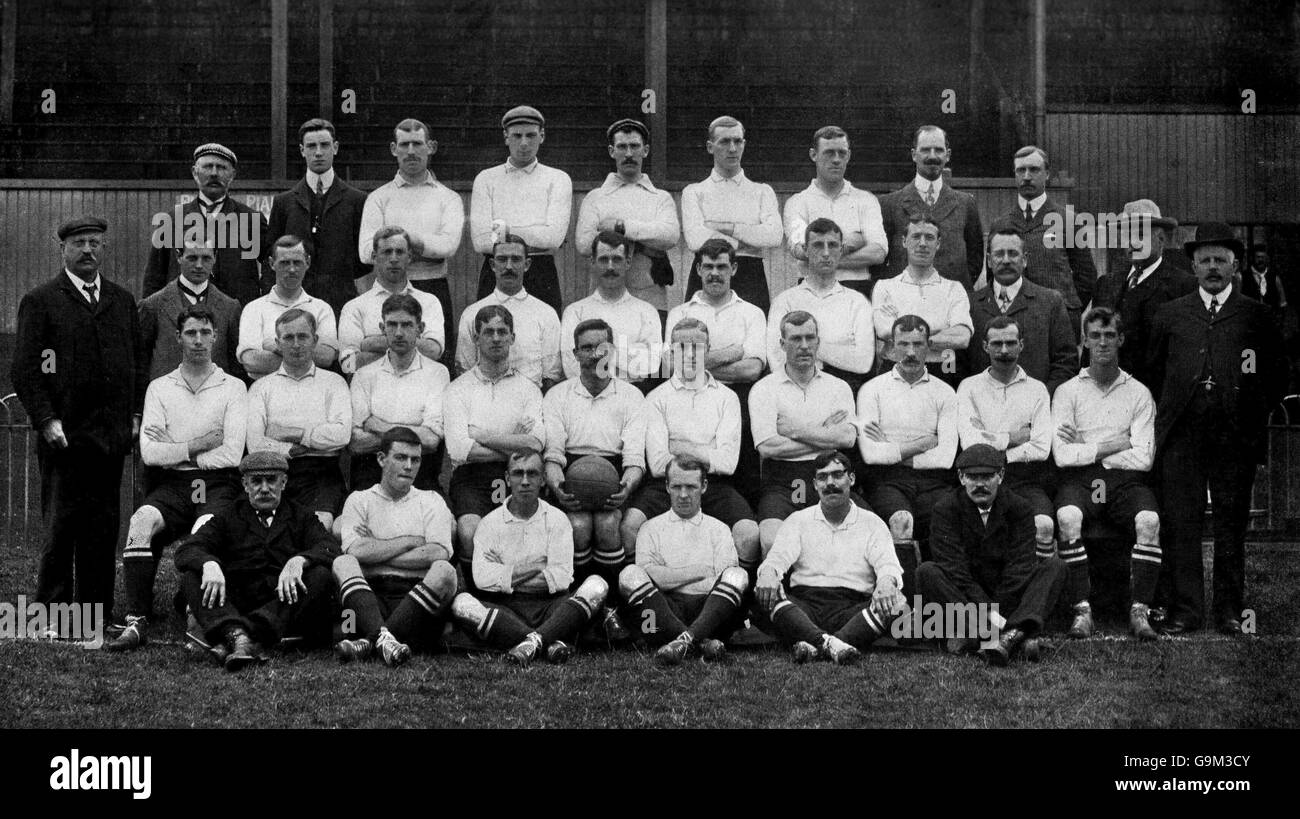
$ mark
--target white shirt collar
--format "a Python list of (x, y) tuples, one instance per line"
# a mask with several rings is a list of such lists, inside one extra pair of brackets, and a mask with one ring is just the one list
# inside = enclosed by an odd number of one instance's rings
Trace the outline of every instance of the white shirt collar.
[(206, 280), (199, 285), (194, 285), (189, 282), (182, 276), (178, 276), (176, 280), (178, 284), (188, 289), (189, 291), (200, 295), (204, 293), (210, 284), (210, 279)]
[[(737, 303), (744, 301), (734, 290), (730, 290), (728, 299), (714, 309), (722, 309), (730, 307)], [(690, 303), (698, 304), (709, 307), (715, 307), (706, 299), (703, 289), (699, 289), (691, 298)]]
[(392, 356), (391, 352), (385, 354), (381, 360), (380, 369), (386, 372), (399, 376), (414, 372), (423, 369), (422, 359), (425, 357), (417, 351), (413, 357), (411, 364), (406, 368), (399, 372), (395, 367), (392, 361)]
[(1212, 297), (1203, 287), (1198, 287), (1198, 293), (1205, 308), (1209, 309), (1211, 300), (1216, 301), (1221, 310), (1224, 304), (1231, 294), (1232, 290), (1231, 283), (1226, 286), (1224, 290)]
[(523, 167), (515, 166), (508, 158), (504, 163), (506, 174), (520, 172), (527, 174), (531, 174), (536, 170), (539, 165), (539, 160), (535, 158), (532, 162)]
[(1026, 200), (1023, 196), (1017, 195), (1019, 207), (1021, 214), (1025, 209), (1026, 205), (1031, 206), (1035, 216), (1039, 213), (1044, 206), (1047, 198), (1047, 193), (1045, 192), (1032, 200)]
[[(1133, 286), (1140, 284), (1156, 271), (1163, 260), (1163, 257), (1160, 257), (1143, 268)], [(1129, 273), (1131, 275), (1132, 269), (1135, 265), (1131, 265)]]
[[(203, 203), (208, 206), (214, 205), (214, 201), (202, 193), (200, 192), (197, 198)], [(229, 197), (227, 196), (215, 201), (221, 206), (217, 210), (224, 210), (224, 205)]]
[(317, 368), (313, 361), (307, 371), (301, 378), (296, 378), (287, 372), (286, 366), (283, 362), (274, 374), (288, 378), (292, 380), (299, 381), (303, 380), (307, 378), (313, 378), (316, 374)]
[(438, 183), (435, 175), (430, 170), (426, 170), (426, 175), (424, 179), (416, 183), (408, 183), (400, 173), (395, 174), (394, 181), (398, 187), (417, 186), (422, 186), (426, 185), (434, 187), (437, 187)]
[(511, 296), (506, 294), (498, 288), (493, 291), (492, 296), (498, 301), (502, 303), (513, 301), (522, 302), (527, 300), (529, 296), (525, 288), (521, 288), (515, 295)]
[(674, 511), (672, 521), (679, 523), (688, 524), (697, 527), (702, 525), (704, 515), (702, 509), (698, 509), (694, 516), (687, 518), (683, 518)]
[(934, 187), (934, 194), (937, 199), (943, 188), (943, 178), (942, 174), (935, 180), (929, 180), (917, 173), (914, 178), (913, 184), (923, 200), (929, 187), (932, 183)]
[(1013, 285), (1005, 286), (995, 281), (994, 283), (995, 293), (995, 300), (1000, 306), (1001, 300), (1001, 294), (1005, 291), (1010, 301), (1013, 302), (1020, 292), (1023, 281), (1023, 276), (1020, 276)]
[(91, 285), (95, 286), (96, 299), (100, 301), (103, 297), (103, 284), (102, 279), (98, 271), (97, 271), (94, 279), (90, 283), (65, 268), (65, 273), (69, 278), (83, 299), (87, 297), (86, 286)]
[(331, 168), (323, 174), (317, 174), (309, 170), (306, 173), (306, 181), (308, 186), (313, 192), (317, 190), (319, 182), (323, 183), (324, 189), (327, 193), (334, 183), (335, 175), (335, 171)]
[(842, 522), (836, 526), (833, 526), (826, 517), (820, 502), (814, 508), (813, 518), (833, 528), (848, 528), (856, 524), (860, 515), (860, 511), (855, 503), (850, 502), (849, 506), (849, 510)]
[(502, 506), (503, 517), (508, 522), (515, 522), (513, 521), (525, 522), (530, 521), (540, 516), (544, 516), (548, 508), (548, 504), (539, 498), (537, 509), (531, 517), (523, 517), (515, 514), (510, 507), (510, 501), (513, 496), (508, 496), (505, 503)]
[(728, 182), (739, 185), (747, 180), (743, 169), (738, 172), (734, 177), (726, 177), (719, 173), (716, 167), (711, 172), (708, 181), (719, 183)]
[(658, 191), (648, 176), (644, 173), (634, 182), (627, 182), (618, 173), (610, 173), (602, 186), (602, 190), (608, 193), (612, 192), (626, 186), (636, 186), (653, 193)]
[(932, 266), (926, 271), (927, 275), (924, 279), (917, 278), (914, 273), (914, 269), (909, 264), (904, 270), (900, 278), (904, 280), (908, 283), (920, 287), (941, 284), (943, 280), (936, 268)]
[(686, 384), (681, 378), (680, 372), (676, 372), (670, 377), (669, 382), (676, 390), (702, 390), (710, 388), (716, 388), (721, 384), (715, 378), (712, 373), (706, 370), (704, 374), (704, 382), (697, 387)]

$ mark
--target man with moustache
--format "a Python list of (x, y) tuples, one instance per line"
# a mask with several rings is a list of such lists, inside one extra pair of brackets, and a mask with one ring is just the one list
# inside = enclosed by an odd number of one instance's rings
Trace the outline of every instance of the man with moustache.
[[(633, 240), (622, 234), (602, 231), (591, 239), (591, 272), (597, 279), (597, 286), (591, 296), (573, 303), (565, 309), (561, 322), (561, 338), (571, 338), (576, 327), (587, 319), (602, 319), (614, 329), (614, 345), (606, 364), (614, 375), (638, 386), (645, 392), (659, 382), (662, 330), (659, 314), (651, 304), (631, 294), (628, 283), (635, 260)], [(561, 351), (565, 377), (572, 378), (580, 373), (577, 360), (570, 351)]]
[(1197, 291), (1167, 303), (1155, 314), (1148, 360), (1158, 400), (1155, 433), (1159, 454), (1159, 474), (1169, 547), (1158, 597), (1168, 613), (1158, 619), (1165, 634), (1180, 634), (1202, 627), (1206, 613), (1203, 586), (1202, 538), (1207, 485), (1214, 510), (1213, 612), (1216, 626), (1222, 633), (1240, 634), (1245, 582), (1244, 544), (1256, 467), (1266, 458), (1268, 416), (1284, 394), (1287, 372), (1281, 337), (1264, 304), (1242, 296), (1232, 282), (1244, 248), (1227, 224), (1208, 223), (1198, 226), (1194, 240), (1185, 244), (1198, 282)]
[(460, 247), (465, 220), (463, 203), (459, 195), (438, 181), (429, 168), (429, 161), (439, 148), (427, 125), (418, 120), (407, 118), (395, 125), (390, 151), (398, 162), (398, 172), (393, 180), (371, 192), (366, 201), (358, 237), (358, 253), (362, 264), (372, 264), (374, 248), (372, 238), (379, 229), (386, 226), (404, 227), (409, 237), (411, 258), (408, 268), (408, 277), (413, 286), (437, 297), (443, 311), (444, 360), (449, 364), (454, 360), (455, 328), (452, 324), (451, 294), (448, 282), (448, 261)]
[(284, 497), (289, 465), (282, 454), (263, 451), (248, 453), (239, 464), (244, 494), (188, 537), (177, 549), (175, 560), (184, 597), (198, 625), (198, 633), (189, 636), (208, 650), (231, 672), (268, 661), (262, 647), (274, 645), (289, 633), (312, 638), (326, 635), (333, 616), (333, 587), (329, 568), (337, 553), (334, 539), (311, 511)]
[[(627, 500), (640, 484), (645, 474), (645, 418), (642, 412), (644, 397), (636, 387), (615, 377), (603, 363), (613, 347), (613, 328), (601, 319), (587, 319), (573, 330), (573, 353), (580, 366), (579, 375), (554, 386), (543, 398), (546, 482), (556, 505), (565, 511), (573, 528), (575, 577), (580, 580), (593, 573), (601, 575), (610, 585), (617, 583), (618, 573), (626, 561), (619, 529)], [(583, 509), (577, 497), (565, 489), (565, 469), (574, 459), (593, 455), (608, 459), (620, 476), (620, 487), (597, 511)]]
[[(260, 263), (271, 243), (279, 234), (271, 234), (262, 214), (228, 196), (236, 174), (237, 158), (233, 151), (218, 143), (207, 143), (196, 148), (193, 155), (192, 175), (198, 188), (196, 198), (165, 215), (180, 223), (182, 236), (190, 235), (203, 244), (214, 244), (216, 257), (211, 276), (212, 283), (246, 306), (263, 293)], [(179, 274), (175, 225), (168, 230), (156, 233), (144, 274), (142, 292), (147, 295), (157, 292)], [(203, 235), (196, 235), (185, 228), (197, 224), (203, 224)], [(225, 230), (218, 230), (216, 219), (223, 220)]]
[(244, 450), (246, 432), (247, 390), (243, 382), (221, 370), (211, 359), (215, 338), (213, 314), (203, 305), (192, 305), (175, 319), (173, 340), (183, 351), (183, 361), (175, 370), (151, 382), (146, 393), (140, 440), (141, 457), (149, 472), (148, 496), (131, 517), (122, 556), (123, 585), (127, 596), (126, 628), (104, 647), (111, 651), (133, 650), (146, 644), (148, 619), (153, 616), (153, 588), (158, 562), (165, 546), (207, 520), (213, 513), (232, 503), (239, 493), (235, 470)]
[(1067, 219), (1065, 209), (1047, 196), (1046, 190), (1051, 168), (1045, 150), (1033, 145), (1023, 147), (1016, 152), (1013, 161), (1018, 194), (1016, 207), (994, 219), (989, 231), (995, 233), (1003, 227), (1011, 227), (1023, 235), (1026, 258), (1025, 278), (1037, 284), (1055, 290), (1064, 297), (1073, 337), (1078, 340), (1083, 306), (1091, 301), (1097, 277), (1089, 248), (1077, 247), (1064, 233), (1074, 233), (1074, 223)]
[(1122, 317), (1107, 308), (1091, 308), (1084, 318), (1084, 343), (1090, 354), (1089, 366), (1057, 389), (1052, 400), (1052, 421), (1057, 430), (1052, 443), (1058, 478), (1055, 496), (1060, 556), (1070, 569), (1065, 593), (1075, 613), (1068, 635), (1073, 638), (1086, 638), (1094, 633), (1089, 597), (1091, 589), (1087, 546), (1082, 538), (1083, 525), (1089, 518), (1104, 515), (1112, 524), (1134, 531), (1135, 541), (1130, 553), (1130, 633), (1140, 641), (1158, 638), (1149, 621), (1149, 606), (1153, 600), (1161, 564), (1160, 519), (1155, 495), (1145, 479), (1153, 464), (1155, 443), (1154, 406), (1149, 389), (1119, 367), (1118, 352), (1125, 342)]
[(410, 427), (393, 426), (382, 434), (377, 452), (381, 475), (378, 484), (350, 493), (339, 519), (343, 554), (333, 559), (332, 572), (340, 590), (344, 638), (334, 645), (340, 663), (366, 659), (376, 648), (386, 666), (398, 666), (410, 658), (413, 649), (441, 648), (450, 602), (456, 591), (456, 573), (451, 564), (453, 517), (439, 493), (413, 487), (422, 462), (425, 442)]
[(214, 338), (211, 360), (225, 372), (237, 378), (245, 378), (244, 368), (238, 362), (238, 342), (241, 307), (239, 302), (222, 292), (210, 280), (216, 257), (215, 249), (209, 244), (187, 238), (184, 249), (178, 251), (180, 273), (176, 280), (139, 302), (139, 319), (141, 338), (141, 353), (151, 381), (175, 370), (181, 363), (183, 346), (175, 344), (176, 317), (191, 306), (202, 305), (212, 313)]
[(491, 305), (503, 306), (510, 311), (515, 320), (516, 342), (511, 348), (511, 365), (545, 392), (564, 378), (561, 362), (561, 327), (558, 313), (551, 305), (526, 290), (524, 286), (525, 277), (536, 259), (552, 257), (531, 255), (529, 246), (522, 237), (514, 234), (503, 234), (493, 246), (489, 262), (497, 283), (496, 289), (467, 307), (462, 313), (459, 324), (456, 363), (457, 371), (463, 373), (477, 365), (477, 349), (472, 340), (473, 319), (481, 308)]
[(1120, 230), (1131, 239), (1131, 268), (1106, 274), (1098, 279), (1092, 306), (1108, 307), (1120, 314), (1125, 328), (1125, 343), (1120, 352), (1120, 366), (1150, 389), (1154, 389), (1146, 364), (1151, 328), (1156, 312), (1165, 303), (1195, 291), (1196, 279), (1165, 256), (1165, 249), (1177, 224), (1176, 220), (1162, 216), (1159, 207), (1149, 199), (1125, 203)]
[(815, 132), (809, 154), (816, 168), (816, 175), (807, 188), (791, 196), (784, 208), (784, 231), (789, 252), (798, 261), (806, 264), (809, 260), (804, 238), (808, 225), (819, 218), (832, 220), (843, 229), (842, 247), (836, 270), (836, 280), (846, 287), (858, 291), (870, 299), (874, 280), (870, 268), (885, 260), (888, 243), (882, 221), (880, 204), (871, 192), (853, 186), (844, 176), (851, 154), (847, 133), (837, 126), (827, 125)]
[(1029, 377), (1046, 384), (1049, 394), (1077, 373), (1079, 368), (1077, 347), (1064, 300), (1058, 292), (1038, 285), (1024, 278), (1026, 262), (1023, 237), (1013, 229), (1004, 227), (990, 237), (988, 255), (989, 284), (976, 291), (971, 298), (971, 317), (974, 327), (973, 341), (966, 350), (967, 372), (976, 373), (991, 365), (986, 336), (990, 323), (1005, 315), (1014, 321), (1021, 344), (1016, 362)]
[(841, 452), (825, 452), (814, 460), (815, 485), (820, 499), (816, 506), (793, 513), (783, 523), (775, 543), (757, 572), (756, 598), (781, 639), (792, 647), (793, 660), (801, 664), (824, 657), (839, 665), (852, 663), (878, 638), (886, 634), (893, 619), (908, 609), (902, 591), (903, 573), (891, 543), (889, 531), (880, 517), (852, 503), (849, 493), (856, 480), (848, 458)]
[(899, 242), (912, 218), (924, 215), (939, 228), (943, 241), (932, 263), (942, 277), (958, 282), (969, 294), (980, 275), (982, 264), (983, 229), (974, 195), (953, 189), (942, 173), (953, 158), (945, 130), (933, 125), (923, 125), (915, 132), (911, 158), (916, 167), (916, 175), (911, 183), (881, 198), (880, 207), (884, 233), (891, 241), (889, 256), (877, 277), (883, 279), (899, 275), (908, 263), (907, 254)]
[(37, 453), (41, 477), (41, 501), (47, 534), (38, 564), (35, 600), (39, 603), (104, 604), (104, 617), (112, 616), (115, 545), (119, 524), (119, 493), (124, 460), (138, 431), (147, 381), (143, 361), (138, 355), (138, 312), (130, 292), (100, 275), (108, 223), (99, 217), (83, 216), (65, 221), (57, 230), (64, 268), (50, 280), (24, 295), (18, 306), (16, 344), (10, 377), (34, 431), (38, 432)]
[(295, 236), (286, 236), (278, 238), (271, 249), (270, 260), (277, 284), (267, 294), (250, 302), (241, 313), (238, 350), (238, 360), (252, 379), (259, 380), (280, 367), (284, 359), (276, 330), (280, 316), (290, 310), (306, 312), (313, 317), (313, 330), (319, 342), (313, 346), (314, 361), (318, 366), (329, 367), (337, 360), (339, 347), (336, 318), (327, 302), (308, 294), (301, 285), (306, 272), (310, 267), (312, 249), (308, 241)]
[(836, 273), (843, 249), (843, 232), (833, 220), (818, 217), (806, 227), (803, 243), (808, 261), (807, 276), (803, 282), (778, 294), (773, 301), (767, 324), (767, 347), (768, 363), (772, 372), (779, 372), (785, 363), (785, 354), (781, 342), (781, 319), (789, 313), (800, 309), (815, 316), (819, 330), (818, 360), (823, 371), (845, 381), (854, 392), (868, 379), (875, 357), (875, 335), (871, 302), (859, 292), (836, 282)]
[(725, 639), (742, 623), (741, 605), (750, 582), (746, 573), (737, 566), (737, 555), (728, 528), (719, 520), (703, 513), (700, 500), (707, 487), (707, 464), (687, 456), (674, 456), (665, 471), (666, 486), (671, 500), (671, 509), (647, 521), (638, 533), (635, 565), (624, 568), (619, 576), (619, 588), (646, 643), (656, 648), (655, 659), (663, 665), (678, 665), (697, 649), (706, 661), (721, 661), (725, 656)]
[(274, 197), (269, 218), (270, 238), (292, 234), (310, 239), (314, 247), (313, 263), (302, 283), (305, 288), (325, 300), (337, 314), (354, 295), (364, 292), (364, 281), (370, 270), (359, 259), (357, 249), (366, 194), (348, 184), (336, 174), (332, 166), (339, 150), (334, 127), (328, 120), (313, 118), (304, 122), (298, 129), (299, 149), (306, 163), (305, 176), (288, 191)]
[[(663, 333), (668, 308), (666, 286), (673, 284), (673, 272), (666, 253), (677, 245), (680, 229), (676, 207), (670, 194), (655, 187), (648, 176), (642, 172), (643, 164), (650, 151), (649, 132), (644, 123), (631, 119), (621, 119), (607, 128), (608, 151), (616, 167), (600, 187), (589, 192), (582, 201), (575, 228), (575, 240), (578, 252), (586, 256), (590, 253), (598, 233), (609, 232), (627, 237), (633, 244), (628, 248), (629, 268), (626, 277), (626, 290), (634, 297), (649, 303), (658, 313), (660, 322), (659, 335)], [(573, 377), (577, 372), (565, 362), (566, 377)], [(561, 335), (569, 339), (570, 326)]]
[(916, 216), (908, 223), (903, 241), (909, 260), (907, 268), (899, 276), (878, 282), (873, 292), (873, 318), (878, 344), (878, 355), (881, 366), (899, 360), (891, 342), (893, 321), (903, 315), (921, 316), (930, 328), (929, 350), (926, 364), (932, 373), (951, 385), (958, 383), (965, 367), (959, 367), (958, 357), (970, 344), (972, 329), (969, 297), (958, 283), (941, 277), (932, 262), (943, 241), (938, 226), (924, 216)]
[(782, 244), (782, 226), (776, 196), (770, 185), (753, 182), (747, 178), (741, 166), (746, 141), (744, 127), (739, 121), (729, 116), (720, 116), (709, 125), (706, 149), (713, 158), (713, 170), (705, 180), (686, 186), (682, 192), (682, 227), (688, 248), (696, 253), (686, 292), (687, 300), (701, 287), (698, 269), (700, 248), (710, 239), (721, 239), (734, 247), (737, 272), (731, 286), (740, 296), (766, 313), (771, 302), (762, 256), (764, 252)]
[[(961, 487), (938, 502), (934, 512), (931, 545), (932, 559), (917, 568), (917, 585), (924, 602), (960, 606), (996, 606), (997, 610), (986, 614), (988, 624), (996, 628), (997, 639), (978, 652), (993, 666), (1004, 666), (1021, 650), (1031, 662), (1040, 659), (1037, 636), (1054, 608), (1069, 572), (1059, 557), (1035, 560), (1033, 542), (1034, 509), (1017, 494), (1002, 488), (1005, 460), (1002, 452), (981, 442), (964, 450), (955, 460)], [(970, 636), (948, 635), (945, 648), (953, 654), (972, 653), (979, 643)]]
[(987, 324), (982, 345), (989, 365), (986, 369), (963, 380), (957, 390), (959, 441), (964, 450), (980, 445), (989, 446), (1004, 454), (1003, 477), (1006, 487), (1029, 502), (1033, 512), (1037, 553), (1042, 560), (1055, 554), (1055, 507), (1052, 501), (1052, 469), (1049, 461), (1053, 432), (1049, 391), (1043, 382), (1029, 375), (1020, 364), (1025, 347), (1017, 320), (1009, 315), (998, 315)]
[(472, 567), (476, 594), (460, 593), (452, 603), (452, 613), (458, 624), (489, 645), (508, 650), (506, 660), (526, 669), (542, 649), (550, 663), (562, 664), (570, 658), (577, 635), (604, 603), (609, 588), (597, 574), (585, 578), (571, 595), (568, 591), (573, 582), (573, 540), (565, 513), (539, 498), (544, 483), (542, 457), (537, 450), (521, 449), (510, 454), (504, 469), (510, 493), (503, 504), (484, 517), (474, 536)]
[(389, 295), (382, 305), (382, 325), (388, 348), (382, 358), (359, 369), (350, 384), (353, 426), (349, 446), (351, 453), (351, 487), (353, 491), (367, 489), (380, 481), (382, 469), (376, 457), (384, 438), (393, 428), (406, 428), (416, 435), (423, 449), (413, 484), (421, 490), (441, 491), (438, 481), (443, 457), (443, 396), (451, 380), (446, 367), (418, 352), (418, 341), (424, 333), (423, 307), (412, 292)]
[(544, 116), (535, 108), (522, 104), (511, 109), (501, 119), (504, 141), (510, 153), (505, 163), (479, 172), (473, 183), (470, 211), (470, 235), (475, 251), (485, 256), (475, 297), (481, 301), (492, 294), (496, 280), (493, 260), (496, 245), (507, 235), (522, 237), (529, 251), (525, 283), (530, 294), (548, 306), (558, 316), (562, 308), (562, 299), (554, 255), (564, 241), (568, 229), (572, 205), (572, 183), (568, 173), (539, 163), (537, 154), (546, 137)]
[(416, 343), (419, 353), (435, 363), (441, 358), (445, 341), (443, 334), (443, 306), (434, 295), (412, 286), (407, 274), (411, 258), (411, 236), (405, 229), (397, 226), (386, 226), (376, 231), (372, 239), (375, 280), (370, 290), (350, 300), (344, 307), (339, 317), (338, 331), (341, 369), (346, 373), (353, 373), (373, 362), (382, 359), (389, 348), (384, 328), (382, 310), (390, 296), (401, 294), (409, 295), (420, 304), (423, 327)]
[(899, 361), (888, 371), (867, 382), (857, 395), (857, 418), (861, 432), (858, 442), (863, 461), (867, 504), (887, 523), (904, 572), (902, 580), (908, 584), (905, 594), (911, 594), (910, 574), (928, 551), (923, 545), (928, 535), (932, 506), (951, 487), (951, 469), (958, 442), (956, 397), (952, 387), (930, 374), (925, 365), (929, 352), (930, 328), (922, 317), (907, 314), (894, 320), (890, 338)]
[[(817, 502), (813, 466), (817, 456), (828, 449), (851, 450), (857, 442), (854, 396), (846, 382), (816, 368), (820, 326), (813, 315), (805, 311), (792, 311), (781, 318), (781, 343), (786, 356), (783, 368), (764, 377), (751, 389), (748, 398), (754, 443), (763, 460), (756, 507), (762, 553), (765, 557), (774, 543), (782, 522), (797, 510), (807, 508)], [(865, 504), (855, 493), (853, 501), (864, 508)]]

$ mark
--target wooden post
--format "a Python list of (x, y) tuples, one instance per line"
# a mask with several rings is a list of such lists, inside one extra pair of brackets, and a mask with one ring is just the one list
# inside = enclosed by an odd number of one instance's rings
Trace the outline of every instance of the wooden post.
[(1046, 21), (1045, 0), (1034, 0), (1033, 9), (1033, 21), (1034, 130), (1033, 139), (1035, 144), (1042, 145), (1046, 134), (1046, 85), (1047, 81), (1046, 54)]
[(984, 42), (985, 8), (984, 0), (971, 0), (969, 21), (970, 27), (969, 63), (968, 67), (969, 75), (968, 104), (972, 116), (981, 118), (980, 99), (981, 82), (980, 75), (984, 59)]
[(271, 178), (278, 181), (287, 179), (287, 147), (286, 143), (287, 123), (287, 39), (288, 17), (287, 0), (272, 0), (271, 96)]
[(333, 0), (319, 0), (319, 19), (319, 116), (332, 122), (334, 105), (333, 76), (334, 4)]
[(0, 122), (9, 123), (13, 121), (13, 102), (15, 71), (15, 58), (18, 0), (4, 0), (2, 15), (0, 19)]
[(667, 114), (667, 0), (647, 0), (646, 6), (645, 81), (646, 88), (653, 90), (655, 97), (655, 111), (645, 116), (651, 135), (650, 141), (653, 148), (650, 157), (659, 185), (664, 184), (670, 178), (668, 143)]

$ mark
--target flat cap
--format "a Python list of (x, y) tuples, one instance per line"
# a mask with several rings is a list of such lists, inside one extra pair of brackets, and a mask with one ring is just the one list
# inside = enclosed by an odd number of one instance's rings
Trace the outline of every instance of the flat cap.
[(956, 457), (955, 467), (960, 470), (968, 470), (977, 469), (995, 471), (1004, 468), (1006, 463), (1005, 456), (1003, 452), (987, 444), (976, 444), (964, 450)]
[(193, 156), (194, 161), (197, 162), (202, 156), (209, 155), (214, 155), (224, 159), (233, 165), (237, 165), (237, 158), (234, 152), (223, 145), (214, 142), (204, 144), (195, 149)]
[(510, 109), (501, 120), (503, 129), (508, 128), (512, 125), (532, 123), (542, 127), (546, 126), (544, 118), (538, 110), (530, 106), (522, 105)]
[(607, 140), (612, 144), (615, 133), (633, 131), (639, 133), (648, 145), (650, 138), (648, 130), (645, 124), (637, 120), (629, 118), (623, 118), (610, 125), (607, 131)]
[(255, 451), (245, 456), (240, 463), (239, 468), (242, 475), (255, 472), (288, 472), (288, 462), (286, 457), (279, 453), (268, 451)]
[(108, 226), (107, 221), (97, 216), (83, 215), (64, 222), (57, 230), (57, 237), (62, 241), (73, 235), (88, 232), (96, 232), (101, 233), (106, 232)]

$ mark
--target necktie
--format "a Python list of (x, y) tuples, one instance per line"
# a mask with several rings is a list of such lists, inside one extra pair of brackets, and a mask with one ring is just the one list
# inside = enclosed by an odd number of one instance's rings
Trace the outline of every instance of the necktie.
[(208, 214), (214, 213), (221, 205), (224, 201), (224, 198), (213, 203), (207, 203), (200, 199), (199, 203), (204, 212)]
[(83, 285), (90, 305), (93, 307), (97, 306), (97, 302), (96, 291), (97, 287), (94, 283)]
[(1212, 296), (1208, 309), (1211, 320), (1213, 320), (1217, 315), (1219, 307), (1218, 300)]
[(323, 183), (323, 178), (318, 177), (316, 193), (319, 196), (323, 197), (325, 193), (325, 189)]
[(1006, 290), (1004, 288), (1000, 294), (998, 300), (1001, 312), (1005, 314), (1008, 311), (1011, 301)]
[(1026, 223), (1032, 222), (1033, 216), (1033, 210), (1031, 206), (1027, 204), (1025, 210), (1024, 215), (1024, 219)]
[(929, 184), (925, 199), (928, 206), (933, 206), (936, 199), (934, 191), (934, 184), (932, 180)]
[(1127, 287), (1131, 288), (1137, 285), (1141, 272), (1138, 268), (1134, 267), (1128, 276)]
[(178, 280), (178, 286), (183, 295), (196, 304), (203, 301), (206, 294), (206, 289), (201, 293), (194, 291)]
[(269, 511), (257, 510), (256, 514), (265, 528), (269, 528), (272, 522), (273, 515), (273, 511)]

